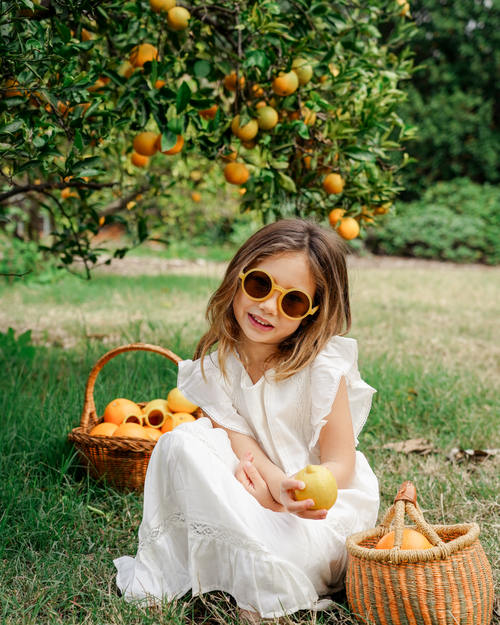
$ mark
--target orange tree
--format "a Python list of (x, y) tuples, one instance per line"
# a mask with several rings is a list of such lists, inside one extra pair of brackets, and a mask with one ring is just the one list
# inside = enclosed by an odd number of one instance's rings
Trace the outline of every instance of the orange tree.
[(334, 3), (315, 0), (192, 1), (160, 0), (117, 2), (110, 0), (38, 0), (3, 0), (0, 18), (0, 153), (3, 184), (0, 194), (1, 215), (7, 220), (13, 204), (23, 208), (38, 204), (52, 215), (53, 230), (50, 250), (68, 266), (78, 257), (89, 266), (97, 260), (98, 252), (90, 243), (100, 227), (125, 216), (136, 225), (138, 241), (146, 239), (151, 225), (139, 202), (127, 211), (136, 196), (153, 198), (166, 193), (175, 180), (170, 174), (172, 160), (196, 154), (219, 164), (228, 183), (244, 186), (241, 197), (242, 208), (260, 211), (266, 220), (293, 214), (327, 216), (347, 239), (356, 236), (363, 224), (388, 211), (400, 187), (398, 172), (408, 161), (403, 145), (415, 132), (395, 111), (405, 96), (399, 85), (413, 73), (411, 54), (405, 46), (415, 32), (406, 0), (338, 0)]

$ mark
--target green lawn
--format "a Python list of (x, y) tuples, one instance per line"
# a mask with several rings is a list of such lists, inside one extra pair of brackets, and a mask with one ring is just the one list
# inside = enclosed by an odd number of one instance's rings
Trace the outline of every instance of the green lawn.
[[(165, 345), (184, 358), (190, 356), (204, 326), (203, 311), (218, 278), (208, 275), (148, 277), (99, 276), (89, 283), (70, 278), (53, 285), (22, 285), (0, 287), (0, 331), (33, 329), (35, 350), (24, 349), (0, 336), (3, 365), (0, 369), (0, 394), (3, 408), (0, 432), (0, 608), (4, 624), (74, 623), (115, 624), (234, 622), (235, 604), (218, 592), (198, 599), (185, 598), (161, 612), (127, 604), (117, 596), (112, 561), (116, 556), (135, 553), (142, 503), (141, 495), (118, 493), (87, 480), (65, 435), (79, 423), (85, 381), (93, 362), (114, 345), (140, 340)], [(497, 588), (500, 581), (500, 457), (491, 457), (482, 464), (452, 464), (445, 458), (451, 447), (500, 448), (500, 345), (497, 318), (500, 307), (500, 271), (461, 269), (434, 271), (426, 269), (357, 269), (352, 271), (354, 325), (350, 335), (358, 338), (362, 376), (378, 390), (369, 420), (360, 439), (360, 449), (365, 452), (380, 480), (383, 512), (390, 504), (402, 480), (411, 479), (416, 484), (421, 505), (429, 521), (440, 524), (476, 520), (482, 527), (481, 539), (493, 569)], [(175, 367), (157, 355), (135, 353), (119, 356), (104, 368), (95, 389), (99, 412), (112, 397), (125, 396), (137, 401), (163, 396), (175, 383)], [(383, 444), (419, 436), (428, 438), (440, 451), (425, 457), (407, 456), (382, 449)], [(342, 605), (337, 612), (319, 616), (317, 622), (355, 624)], [(290, 622), (314, 623), (310, 614), (294, 614)], [(493, 623), (500, 624), (499, 599)]]

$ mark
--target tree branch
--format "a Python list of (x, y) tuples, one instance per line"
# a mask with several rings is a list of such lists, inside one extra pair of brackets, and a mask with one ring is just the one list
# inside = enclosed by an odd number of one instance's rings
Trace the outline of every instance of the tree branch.
[(143, 193), (149, 189), (149, 185), (135, 190), (130, 194), (111, 203), (101, 212), (99, 213), (99, 217), (104, 217), (115, 214), (119, 212), (124, 209), (129, 202), (134, 200), (138, 194)]
[(106, 183), (87, 182), (73, 181), (71, 180), (67, 182), (46, 182), (39, 184), (18, 185), (6, 192), (0, 193), (0, 202), (1, 202), (17, 194), (33, 191), (43, 192), (47, 189), (61, 189), (69, 187), (82, 187), (92, 189), (99, 189), (111, 187), (117, 184), (116, 182)]

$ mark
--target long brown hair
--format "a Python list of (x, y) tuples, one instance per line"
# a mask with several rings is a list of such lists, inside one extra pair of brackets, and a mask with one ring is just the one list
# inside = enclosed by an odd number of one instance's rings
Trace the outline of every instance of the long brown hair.
[(275, 372), (274, 377), (276, 381), (286, 379), (312, 362), (332, 336), (344, 334), (350, 330), (351, 322), (346, 258), (347, 246), (337, 233), (327, 230), (310, 219), (285, 219), (268, 225), (259, 230), (244, 243), (230, 262), (220, 286), (212, 296), (207, 306), (206, 317), (210, 328), (202, 337), (193, 356), (200, 359), (203, 373), (203, 358), (218, 344), (218, 359), (220, 368), (225, 378), (225, 362), (230, 353), (236, 353), (240, 329), (233, 311), (233, 301), (240, 285), (239, 274), (259, 264), (263, 259), (278, 255), (299, 252), (305, 253), (309, 260), (309, 268), (316, 285), (314, 305), (319, 305), (319, 310), (278, 346), (278, 354), (271, 356)]

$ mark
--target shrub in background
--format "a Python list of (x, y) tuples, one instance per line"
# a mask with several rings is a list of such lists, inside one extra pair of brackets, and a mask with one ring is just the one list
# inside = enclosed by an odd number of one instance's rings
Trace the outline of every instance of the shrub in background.
[(489, 264), (500, 264), (500, 188), (489, 184), (480, 185), (472, 182), (468, 179), (456, 179), (452, 181), (438, 183), (427, 190), (421, 200), (408, 203), (398, 203), (397, 214), (383, 223), (380, 227), (371, 228), (366, 239), (366, 246), (374, 253), (463, 262), (481, 262)]
[(496, 0), (416, 0), (410, 4), (418, 29), (410, 47), (415, 55), (415, 64), (424, 67), (415, 74), (407, 91), (409, 100), (399, 107), (405, 122), (419, 126), (418, 141), (407, 145), (407, 151), (419, 161), (404, 170), (404, 184), (408, 190), (402, 197), (409, 199), (419, 198), (433, 182), (465, 176), (478, 183), (500, 181), (500, 168), (498, 158), (500, 151), (500, 38), (500, 3)]

